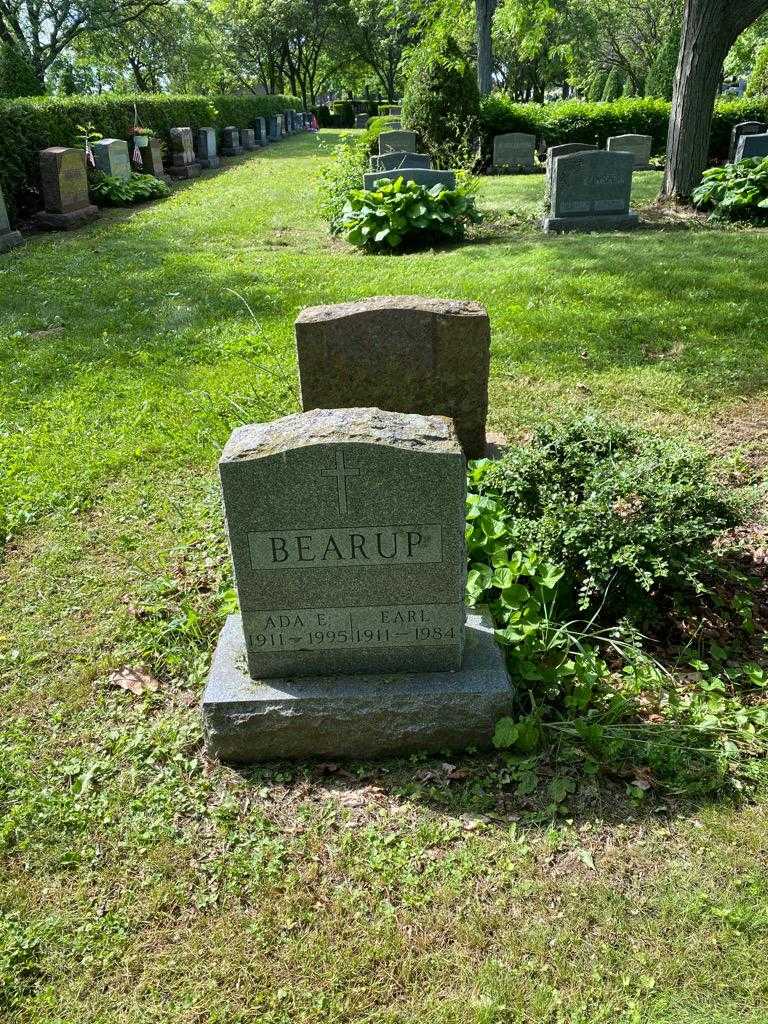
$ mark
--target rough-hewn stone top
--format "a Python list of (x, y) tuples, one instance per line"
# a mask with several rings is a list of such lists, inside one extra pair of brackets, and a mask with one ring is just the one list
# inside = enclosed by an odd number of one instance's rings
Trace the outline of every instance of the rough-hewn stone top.
[(304, 413), (290, 415), (268, 423), (244, 425), (234, 431), (222, 453), (221, 463), (263, 458), (286, 451), (315, 445), (349, 443), (379, 445), (414, 451), (461, 456), (462, 452), (452, 420), (448, 417), (398, 413), (372, 408), (349, 408), (345, 409), (317, 409)]
[(449, 316), (488, 317), (484, 307), (478, 303), (470, 301), (450, 300), (417, 296), (379, 296), (351, 302), (305, 308), (299, 313), (296, 324), (338, 320), (357, 315), (367, 315), (373, 312), (392, 310), (416, 310)]

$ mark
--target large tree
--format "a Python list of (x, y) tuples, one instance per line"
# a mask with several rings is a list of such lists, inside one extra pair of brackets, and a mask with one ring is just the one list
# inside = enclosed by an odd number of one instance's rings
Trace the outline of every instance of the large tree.
[(117, 28), (139, 19), (153, 7), (164, 6), (170, 0), (0, 0), (0, 41), (13, 46), (29, 58), (39, 85), (44, 87), (46, 73), (56, 59), (68, 49), (80, 35), (86, 32)]
[(494, 65), (492, 47), (492, 29), (493, 19), (497, 4), (497, 0), (475, 0), (477, 45), (477, 63), (478, 83), (481, 96), (490, 94), (493, 84), (493, 71)]
[(409, 0), (390, 0), (389, 4), (378, 0), (357, 0), (340, 9), (340, 17), (345, 41), (354, 54), (373, 71), (389, 101), (394, 102), (398, 95), (397, 86), (402, 58), (418, 22), (418, 14)]
[(687, 0), (684, 13), (680, 52), (675, 79), (667, 145), (667, 163), (662, 196), (669, 199), (687, 199), (698, 184), (707, 161), (712, 115), (726, 55), (739, 35), (768, 8), (768, 0)]

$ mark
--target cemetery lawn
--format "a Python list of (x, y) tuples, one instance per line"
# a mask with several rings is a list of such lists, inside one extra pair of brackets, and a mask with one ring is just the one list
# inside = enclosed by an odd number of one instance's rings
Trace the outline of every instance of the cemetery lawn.
[[(233, 161), (180, 188), (166, 203), (106, 215), (98, 225), (66, 236), (39, 236), (0, 262), (0, 532), (9, 536), (0, 576), (0, 1018), (14, 1024), (312, 1024), (365, 1021), (380, 1024), (668, 1024), (765, 1024), (768, 938), (767, 802), (763, 795), (741, 801), (648, 791), (643, 800), (629, 798), (626, 778), (584, 777), (567, 813), (553, 823), (505, 786), (503, 764), (492, 756), (463, 755), (372, 765), (271, 765), (240, 772), (208, 762), (201, 753), (198, 702), (213, 640), (234, 600), (215, 478), (215, 460), (233, 425), (297, 410), (292, 324), (300, 307), (390, 293), (474, 299), (488, 306), (493, 330), (491, 426), (516, 436), (542, 416), (594, 408), (665, 431), (698, 436), (758, 477), (766, 463), (768, 232), (682, 222), (629, 234), (544, 238), (532, 225), (544, 182), (540, 176), (487, 179), (479, 196), (490, 220), (463, 247), (396, 257), (362, 256), (328, 236), (314, 205), (324, 154), (308, 135)], [(651, 201), (660, 175), (636, 175), (635, 201)]]

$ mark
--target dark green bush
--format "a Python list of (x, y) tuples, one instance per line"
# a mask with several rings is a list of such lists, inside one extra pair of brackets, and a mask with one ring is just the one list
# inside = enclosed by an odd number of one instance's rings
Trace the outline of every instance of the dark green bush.
[(709, 169), (704, 173), (702, 184), (693, 192), (692, 201), (700, 209), (711, 210), (714, 219), (744, 220), (768, 220), (768, 158), (755, 157), (743, 160), (737, 163)]
[(601, 98), (603, 102), (612, 102), (620, 98), (623, 94), (625, 82), (625, 77), (619, 69), (614, 67), (610, 72), (607, 78)]
[(95, 172), (89, 176), (89, 191), (97, 205), (114, 206), (125, 206), (160, 198), (167, 198), (170, 194), (170, 189), (165, 182), (151, 175), (133, 173), (128, 181), (116, 176)]
[(692, 592), (699, 574), (709, 568), (707, 558), (713, 539), (740, 520), (734, 504), (715, 483), (707, 454), (676, 439), (661, 438), (592, 417), (540, 428), (529, 445), (515, 447), (499, 462), (478, 464), (476, 489), (481, 494), (500, 498), (509, 513), (509, 545), (522, 551), (530, 550), (564, 567), (562, 590), (566, 595), (578, 595), (579, 608), (602, 612), (613, 620), (635, 612), (641, 622), (652, 607), (651, 599), (666, 593)]
[(339, 221), (334, 227), (353, 244), (370, 251), (391, 250), (447, 240), (457, 240), (464, 236), (466, 225), (480, 220), (471, 191), (460, 186), (453, 191), (438, 185), (428, 188), (400, 177), (394, 181), (382, 179), (373, 190), (357, 189), (350, 194)]
[[(560, 101), (544, 105), (531, 103), (515, 103), (504, 95), (495, 93), (483, 101), (481, 111), (484, 151), (491, 152), (493, 135), (515, 131), (527, 132), (545, 138), (551, 146), (566, 142), (598, 142), (602, 147), (610, 136), (631, 133), (649, 134), (653, 137), (653, 153), (663, 152), (666, 145), (670, 106), (667, 101), (653, 98), (621, 99), (611, 103), (587, 103), (571, 100)], [(768, 97), (757, 97), (752, 99), (720, 100), (716, 105), (710, 140), (710, 160), (727, 160), (731, 129), (737, 123), (747, 120), (768, 120)]]
[(402, 107), (403, 126), (418, 132), (436, 167), (452, 166), (455, 151), (466, 144), (467, 137), (478, 133), (480, 102), (475, 69), (452, 36), (446, 36), (438, 44), (424, 45), (416, 50), (409, 64)]
[(650, 69), (646, 82), (645, 96), (661, 98), (670, 101), (672, 97), (673, 87), (678, 60), (681, 36), (679, 27), (670, 33), (658, 53)]
[(334, 119), (335, 126), (342, 128), (353, 128), (355, 119), (354, 109), (351, 103), (347, 101), (336, 101), (332, 103), (331, 109)]
[(255, 118), (291, 109), (301, 109), (300, 99), (282, 96), (195, 96), (138, 94), (125, 96), (107, 95), (50, 98), (46, 97), (0, 101), (0, 184), (11, 211), (34, 209), (39, 206), (39, 150), (55, 145), (80, 146), (78, 126), (90, 124), (103, 136), (127, 139), (134, 124), (134, 103), (141, 123), (150, 125), (168, 145), (170, 128), (180, 126), (221, 128), (227, 125), (250, 126)]
[(8, 42), (0, 44), (0, 98), (14, 98), (44, 95), (45, 89), (38, 81), (31, 61), (28, 55), (17, 46)]
[(324, 105), (320, 106), (312, 107), (312, 113), (314, 113), (320, 128), (328, 128), (333, 126), (333, 117), (328, 106)]
[(602, 98), (607, 78), (607, 73), (603, 70), (598, 70), (592, 76), (589, 81), (586, 91), (586, 99), (590, 102), (600, 102)]

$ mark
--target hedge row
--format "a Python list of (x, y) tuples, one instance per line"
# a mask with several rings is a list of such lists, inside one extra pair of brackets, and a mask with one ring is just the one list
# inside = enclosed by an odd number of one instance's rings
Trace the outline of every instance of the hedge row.
[(140, 94), (135, 96), (114, 96), (110, 95), (60, 98), (28, 98), (0, 101), (0, 183), (11, 215), (40, 207), (38, 150), (51, 146), (80, 146), (78, 126), (90, 124), (104, 137), (127, 138), (135, 124), (134, 104), (140, 126), (151, 129), (168, 143), (170, 128), (179, 126), (223, 128), (228, 125), (250, 127), (255, 118), (302, 107), (299, 99), (283, 96), (197, 96)]
[[(544, 138), (550, 146), (568, 142), (596, 142), (603, 147), (610, 136), (632, 133), (652, 135), (654, 154), (665, 151), (671, 103), (660, 99), (622, 99), (612, 102), (587, 103), (573, 100), (561, 101), (549, 104), (515, 103), (501, 95), (495, 94), (482, 101), (481, 122), (484, 138), (484, 148), (490, 151), (492, 137), (497, 134), (517, 131), (530, 133)], [(745, 120), (768, 120), (768, 96), (748, 99), (717, 101), (713, 122), (710, 147), (710, 160), (727, 160), (731, 130), (734, 125)]]

